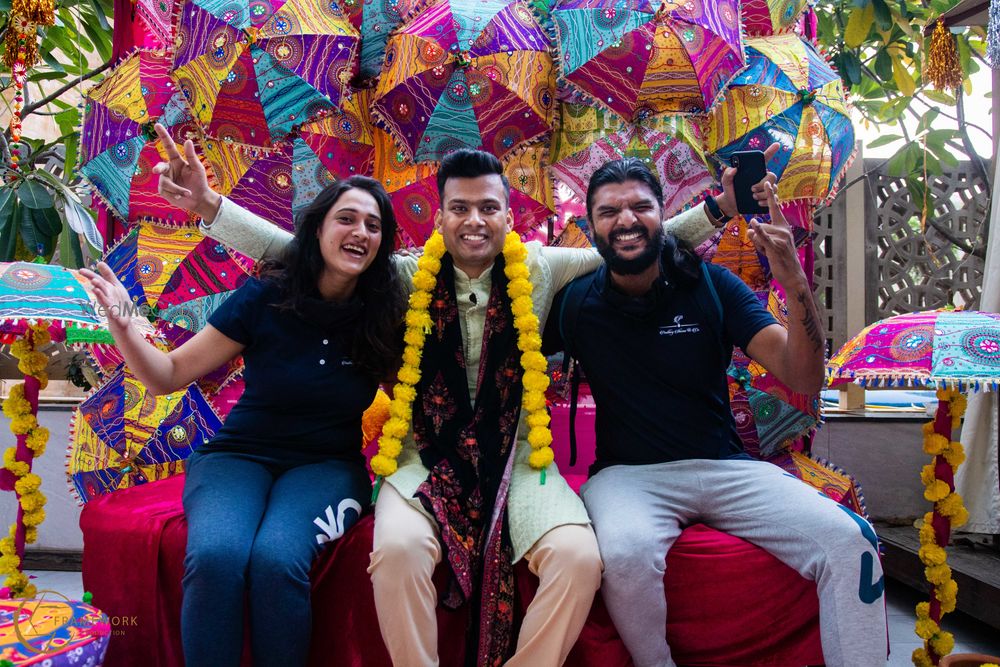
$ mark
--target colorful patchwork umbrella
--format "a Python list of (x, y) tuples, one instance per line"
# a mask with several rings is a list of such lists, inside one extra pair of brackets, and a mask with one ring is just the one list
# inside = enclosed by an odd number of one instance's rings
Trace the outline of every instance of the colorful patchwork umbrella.
[(854, 134), (840, 77), (814, 47), (791, 33), (747, 40), (748, 68), (733, 81), (722, 103), (715, 108), (704, 123), (706, 149), (727, 166), (734, 151), (763, 150), (773, 142), (781, 143), (781, 149), (767, 167), (779, 176), (779, 196), (783, 201), (800, 200), (819, 202), (835, 194), (837, 185), (851, 158), (854, 146)]
[(66, 465), (71, 489), (81, 504), (113, 491), (165, 478), (183, 470), (183, 461), (195, 449), (211, 438), (221, 425), (220, 420), (200, 390), (193, 384), (180, 391), (162, 396), (152, 396), (123, 365), (113, 373), (81, 403), (71, 422), (71, 433)]
[(387, 43), (392, 32), (408, 18), (413, 9), (422, 3), (418, 0), (343, 0), (342, 6), (351, 23), (357, 28), (362, 36), (359, 58), (359, 74), (364, 79), (372, 79), (378, 76), (382, 67)]
[(764, 36), (793, 31), (807, 4), (807, 0), (743, 0), (741, 7), (744, 27), (748, 35), (755, 36)]
[[(438, 167), (432, 164), (412, 164), (401, 151), (394, 148), (392, 140), (385, 132), (375, 129), (375, 165), (374, 178), (384, 186), (392, 199), (400, 231), (400, 244), (416, 247), (422, 246), (433, 229), (434, 216), (439, 206), (436, 176)], [(505, 174), (510, 182), (511, 192), (510, 206), (514, 215), (514, 229), (524, 238), (530, 238), (555, 212), (553, 185), (543, 164), (544, 147), (528, 146), (513, 152), (502, 160)]]
[(664, 214), (669, 216), (677, 212), (715, 183), (700, 148), (701, 142), (697, 127), (681, 116), (651, 117), (638, 124), (626, 124), (614, 115), (591, 106), (564, 104), (551, 149), (552, 173), (581, 199), (585, 199), (590, 178), (596, 170), (608, 161), (628, 156), (641, 158), (659, 178), (664, 194)]
[(456, 148), (482, 148), (501, 157), (515, 148), (551, 130), (555, 76), (547, 38), (525, 2), (501, 0), (437, 0), (405, 24), (389, 39), (383, 71), (375, 92), (374, 115), (393, 135), (411, 161), (437, 161)]
[(194, 118), (213, 136), (245, 144), (267, 146), (286, 137), (297, 126), (315, 117), (321, 111), (337, 108), (356, 69), (355, 54), (360, 36), (336, 3), (319, 0), (265, 0), (249, 3), (228, 3), (205, 0), (188, 0), (182, 11), (172, 72), (187, 100)]
[(192, 217), (187, 211), (170, 205), (157, 194), (157, 179), (152, 173), (152, 167), (164, 159), (152, 127), (157, 121), (167, 127), (175, 138), (184, 139), (193, 128), (182, 98), (169, 75), (169, 61), (160, 54), (147, 51), (137, 51), (125, 59), (106, 79), (87, 94), (83, 122), (80, 170), (93, 186), (96, 193), (114, 214), (126, 221), (152, 219), (179, 224), (187, 223)]
[(202, 153), (213, 172), (216, 189), (237, 204), (287, 230), (294, 230), (294, 215), (310, 204), (321, 191), (335, 180), (333, 176), (317, 155), (302, 138), (295, 138), (290, 142), (283, 142), (266, 149), (206, 137), (202, 143)]
[(713, 106), (728, 83), (744, 66), (738, 0), (696, 0), (659, 2), (651, 0), (562, 0), (552, 10), (561, 62), (560, 74), (570, 86), (629, 121), (664, 113), (702, 113)]
[(831, 387), (851, 381), (867, 387), (918, 386), (956, 387), (960, 389), (999, 389), (1000, 385), (1000, 313), (940, 310), (897, 315), (872, 324), (850, 340), (831, 358), (827, 366), (827, 378)]
[[(344, 178), (355, 175), (371, 175), (374, 165), (374, 146), (373, 129), (370, 117), (372, 89), (355, 90), (343, 101), (340, 109), (317, 120), (300, 126), (299, 136), (333, 177)], [(304, 171), (305, 167), (296, 166), (296, 170)]]
[(0, 334), (15, 338), (26, 333), (30, 323), (41, 321), (48, 323), (48, 330), (53, 339), (60, 341), (64, 339), (67, 327), (81, 327), (92, 329), (106, 326), (106, 319), (101, 317), (95, 299), (85, 286), (87, 281), (79, 276), (77, 272), (61, 266), (22, 262), (0, 263)]
[(148, 33), (154, 38), (156, 46), (161, 50), (168, 51), (174, 49), (175, 17), (181, 0), (135, 0), (132, 4), (135, 15), (145, 27)]
[[(925, 645), (914, 653), (914, 664), (938, 664), (938, 659), (950, 651), (950, 634), (942, 632), (939, 623), (943, 615), (955, 609), (957, 592), (944, 548), (949, 544), (952, 529), (965, 523), (969, 517), (961, 495), (955, 492), (954, 477), (965, 458), (963, 445), (951, 437), (959, 430), (966, 403), (964, 392), (1000, 390), (1000, 313), (939, 310), (896, 315), (872, 324), (851, 339), (832, 357), (827, 366), (828, 385), (835, 386), (852, 381), (864, 387), (937, 386), (938, 404), (933, 421), (923, 424), (923, 450), (934, 458), (923, 467), (920, 476), (925, 488), (924, 497), (933, 504), (933, 510), (925, 515), (918, 533), (921, 547), (919, 553), (929, 585), (929, 601), (917, 606), (917, 630)], [(931, 633), (921, 632), (930, 625)]]

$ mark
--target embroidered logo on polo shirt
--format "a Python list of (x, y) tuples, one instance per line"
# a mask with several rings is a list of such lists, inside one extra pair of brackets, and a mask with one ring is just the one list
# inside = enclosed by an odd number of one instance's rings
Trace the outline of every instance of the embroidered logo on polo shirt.
[(700, 324), (696, 323), (683, 323), (684, 315), (678, 315), (674, 317), (674, 324), (661, 326), (659, 329), (659, 335), (664, 336), (673, 336), (683, 334), (698, 333), (701, 331)]

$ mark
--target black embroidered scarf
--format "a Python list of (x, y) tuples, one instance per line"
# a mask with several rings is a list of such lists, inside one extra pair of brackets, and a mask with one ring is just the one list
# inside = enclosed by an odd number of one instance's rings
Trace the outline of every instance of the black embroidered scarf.
[(413, 432), (422, 462), (431, 473), (414, 494), (438, 522), (444, 555), (451, 571), (443, 604), (451, 610), (470, 600), (474, 609), (467, 650), (467, 665), (500, 666), (509, 656), (512, 645), (514, 587), (511, 543), (506, 514), (507, 488), (522, 399), (522, 369), (502, 256), (498, 256), (491, 273), (492, 283), (483, 335), (475, 407), (469, 396), (463, 341), (456, 298), (454, 264), (449, 254), (444, 256), (429, 310), (433, 325), (425, 340), (421, 363), (421, 377), (413, 407)]

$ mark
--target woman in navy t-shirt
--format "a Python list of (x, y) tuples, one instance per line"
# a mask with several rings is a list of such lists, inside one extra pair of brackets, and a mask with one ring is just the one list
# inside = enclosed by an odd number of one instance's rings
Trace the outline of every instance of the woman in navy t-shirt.
[[(362, 413), (374, 398), (379, 380), (389, 377), (401, 352), (400, 325), (405, 308), (405, 292), (391, 261), (396, 224), (388, 196), (376, 180), (357, 176), (332, 184), (300, 215), (295, 239), (281, 264), (264, 267), (259, 278), (250, 278), (209, 319), (209, 325), (176, 350), (165, 354), (146, 341), (124, 315), (109, 317), (109, 327), (129, 367), (151, 392), (162, 394), (173, 392), (242, 353), (245, 364), (245, 391), (216, 436), (188, 459), (183, 501), (188, 524), (188, 540), (183, 583), (182, 637), (187, 667), (239, 665), (243, 645), (244, 599), (248, 599), (254, 661), (258, 665), (303, 665), (307, 658), (311, 627), (309, 567), (320, 550), (355, 523), (370, 499), (370, 481), (360, 449)], [(85, 270), (99, 302), (111, 313), (125, 313), (129, 295), (107, 264), (99, 263), (97, 273)]]

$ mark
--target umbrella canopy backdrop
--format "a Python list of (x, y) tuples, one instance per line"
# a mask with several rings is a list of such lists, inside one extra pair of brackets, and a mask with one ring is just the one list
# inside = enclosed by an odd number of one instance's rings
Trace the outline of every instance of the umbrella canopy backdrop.
[(646, 0), (564, 0), (554, 6), (552, 14), (561, 66), (560, 74), (568, 85), (594, 102), (629, 121), (663, 113), (701, 113), (711, 108), (720, 97), (729, 81), (743, 69), (745, 62), (740, 24), (739, 3), (735, 0), (689, 0), (685, 2)]
[(149, 51), (136, 51), (120, 63), (104, 81), (89, 92), (85, 100), (80, 171), (93, 186), (93, 190), (115, 215), (125, 221), (152, 219), (181, 224), (191, 220), (191, 214), (166, 202), (156, 193), (156, 178), (151, 172), (153, 166), (164, 158), (152, 127), (157, 122), (164, 124), (176, 139), (183, 139), (191, 129), (190, 118), (177, 87), (169, 75), (169, 60), (161, 54)]
[(193, 384), (180, 391), (162, 396), (152, 396), (123, 365), (109, 375), (81, 404), (71, 423), (70, 447), (66, 463), (71, 489), (82, 504), (111, 491), (165, 478), (183, 470), (183, 461), (191, 452), (210, 438), (221, 425), (221, 421), (197, 386)]
[(712, 110), (704, 124), (706, 148), (721, 163), (728, 165), (733, 152), (748, 150), (763, 150), (773, 142), (778, 142), (782, 148), (767, 166), (779, 176), (779, 196), (782, 201), (802, 200), (819, 202), (833, 196), (854, 151), (854, 134), (841, 79), (824, 57), (809, 43), (791, 33), (747, 40), (748, 67), (733, 82), (722, 103)]
[(650, 117), (637, 124), (626, 123), (613, 114), (590, 105), (576, 104), (562, 104), (558, 131), (553, 136), (550, 159), (552, 175), (568, 186), (581, 201), (585, 200), (587, 187), (594, 172), (606, 162), (624, 157), (639, 157), (657, 175), (664, 192), (663, 215), (673, 215), (715, 184), (701, 148), (702, 141), (699, 128), (681, 116)]
[(193, 117), (213, 136), (240, 143), (265, 146), (285, 138), (295, 126), (314, 118), (320, 111), (337, 109), (356, 71), (356, 53), (360, 36), (335, 2), (296, 0), (234, 4), (190, 0), (184, 5), (177, 34), (173, 75), (188, 102)]
[(919, 534), (921, 546), (918, 555), (925, 566), (925, 575), (930, 585), (930, 600), (916, 606), (916, 632), (925, 645), (914, 652), (914, 663), (918, 665), (934, 664), (953, 649), (953, 636), (940, 628), (941, 616), (955, 610), (958, 588), (946, 563), (946, 551), (952, 528), (963, 526), (969, 517), (961, 496), (955, 491), (954, 476), (966, 457), (961, 442), (952, 440), (953, 434), (959, 428), (966, 408), (965, 392), (1000, 390), (1000, 314), (957, 311), (930, 311), (895, 316), (869, 326), (845, 344), (831, 359), (826, 370), (830, 386), (852, 381), (863, 386), (937, 386), (938, 405), (934, 420), (924, 425), (924, 451), (934, 458), (921, 472), (925, 498), (933, 504), (933, 510), (925, 515)]
[(551, 131), (554, 103), (555, 73), (547, 37), (526, 2), (498, 0), (438, 0), (417, 13), (390, 38), (373, 105), (374, 117), (388, 130), (411, 161), (437, 161), (456, 148), (481, 148), (500, 156)]

